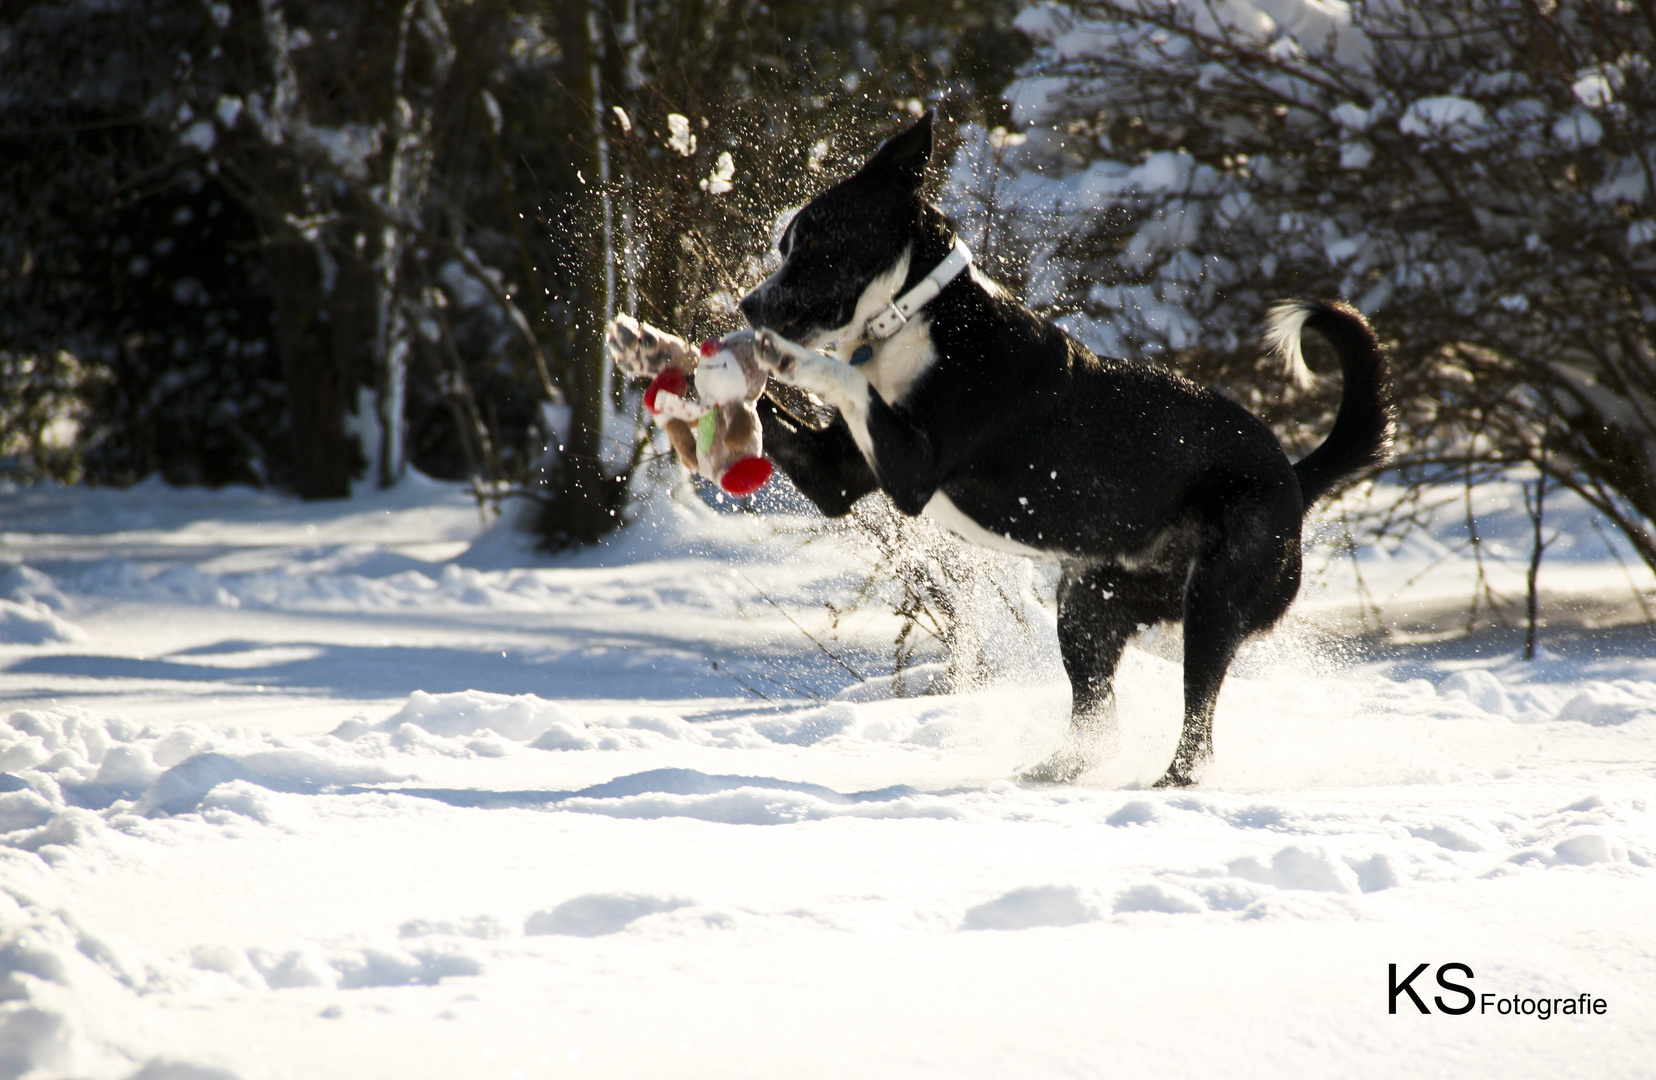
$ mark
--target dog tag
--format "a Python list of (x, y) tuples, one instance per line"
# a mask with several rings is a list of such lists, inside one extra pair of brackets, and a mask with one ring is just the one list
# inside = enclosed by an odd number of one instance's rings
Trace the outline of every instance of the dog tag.
[(872, 347), (868, 344), (864, 343), (856, 348), (852, 354), (849, 362), (853, 366), (860, 366), (869, 362), (872, 358), (873, 352)]
[(716, 432), (717, 414), (716, 410), (704, 414), (698, 421), (696, 434), (697, 452), (699, 458), (708, 454), (712, 447)]

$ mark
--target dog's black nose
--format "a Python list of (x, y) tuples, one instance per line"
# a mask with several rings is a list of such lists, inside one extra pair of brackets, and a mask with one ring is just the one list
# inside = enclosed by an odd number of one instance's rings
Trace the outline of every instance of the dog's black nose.
[(761, 328), (761, 302), (759, 298), (759, 290), (755, 290), (740, 301), (739, 308), (742, 314), (747, 320), (750, 326), (756, 329)]

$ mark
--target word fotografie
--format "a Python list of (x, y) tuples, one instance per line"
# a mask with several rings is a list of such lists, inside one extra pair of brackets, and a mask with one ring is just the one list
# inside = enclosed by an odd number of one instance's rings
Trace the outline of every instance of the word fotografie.
[[(1556, 1015), (1603, 1015), (1607, 1010), (1607, 1000), (1584, 993), (1574, 997), (1533, 998), (1516, 995), (1498, 997), (1491, 993), (1475, 994), (1466, 984), (1450, 981), (1447, 973), (1460, 973), (1469, 981), (1475, 977), (1471, 968), (1464, 963), (1453, 962), (1440, 965), (1435, 979), (1439, 986), (1464, 998), (1464, 1004), (1448, 1005), (1441, 995), (1434, 995), (1433, 1000), (1440, 1012), (1451, 1015), (1463, 1015), (1477, 1007), (1480, 1015), (1493, 1011), (1501, 1015), (1532, 1015), (1544, 1020)], [(1406, 994), (1421, 1014), (1429, 1014), (1431, 1010), (1412, 986), (1414, 980), (1429, 968), (1429, 963), (1421, 963), (1402, 981), (1398, 982), (1398, 965), (1392, 962), (1389, 966), (1389, 982), (1388, 1014), (1397, 1014), (1399, 996)]]

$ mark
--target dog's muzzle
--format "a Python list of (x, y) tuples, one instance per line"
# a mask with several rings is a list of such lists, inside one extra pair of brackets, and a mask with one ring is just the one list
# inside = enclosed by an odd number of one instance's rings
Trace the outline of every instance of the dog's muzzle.
[(780, 329), (771, 325), (767, 317), (768, 284), (761, 284), (740, 301), (738, 309), (753, 329)]

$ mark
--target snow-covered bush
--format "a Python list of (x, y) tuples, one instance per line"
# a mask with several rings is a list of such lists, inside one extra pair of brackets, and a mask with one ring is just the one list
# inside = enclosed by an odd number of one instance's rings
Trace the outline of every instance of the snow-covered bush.
[(1293, 294), (1350, 296), (1373, 320), (1392, 349), (1406, 410), (1402, 430), (1405, 473), (1464, 473), (1529, 461), (1583, 496), (1656, 566), (1656, 135), (1656, 25), (1648, 6), (1605, 0), (1381, 0), (1334, 5), (1311, 0), (1230, 0), (1222, 3), (1107, 0), (1033, 6), (1018, 22), (1042, 43), (1037, 65), (1012, 96), (1027, 138), (1016, 154), (1026, 200), (1056, 223), (1029, 263), (1032, 298), (1063, 314), (1104, 351), (1161, 354), (1196, 378), (1221, 385), (1274, 422), (1290, 444), (1303, 447), (1321, 437), (1339, 396), (1336, 378), (1309, 394), (1293, 394), (1259, 365), (1258, 330), (1271, 300)]

